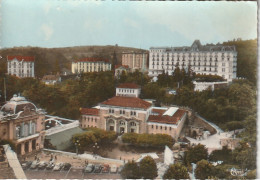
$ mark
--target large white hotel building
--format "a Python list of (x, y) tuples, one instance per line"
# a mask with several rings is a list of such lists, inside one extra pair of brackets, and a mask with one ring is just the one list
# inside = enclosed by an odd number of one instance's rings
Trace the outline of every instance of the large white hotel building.
[(176, 65), (178, 65), (180, 69), (186, 69), (187, 71), (189, 65), (195, 74), (218, 75), (230, 82), (236, 77), (237, 67), (237, 54), (235, 46), (211, 45), (206, 45), (202, 46), (199, 40), (195, 40), (191, 47), (151, 47), (149, 55), (149, 76), (156, 77), (164, 72), (170, 75), (174, 72)]
[(35, 57), (33, 56), (7, 56), (7, 66), (8, 74), (10, 75), (14, 75), (21, 78), (30, 77), (35, 77), (34, 71), (34, 67)]

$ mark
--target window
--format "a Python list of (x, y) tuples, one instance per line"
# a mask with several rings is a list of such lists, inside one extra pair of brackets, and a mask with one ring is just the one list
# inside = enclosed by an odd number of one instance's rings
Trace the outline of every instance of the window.
[(162, 126), (160, 126), (160, 129), (162, 129)]
[(136, 114), (136, 112), (135, 111), (131, 111), (130, 114), (135, 116)]
[(114, 113), (114, 109), (109, 109), (109, 113)]
[(136, 126), (136, 123), (135, 122), (131, 122), (130, 125), (131, 126)]
[(171, 132), (171, 127), (169, 129)]
[(153, 130), (153, 125), (151, 127)]
[(225, 72), (225, 68), (222, 68), (222, 72)]
[(158, 126), (156, 124), (156, 129), (158, 129)]
[(167, 127), (165, 125), (165, 130), (167, 130)]

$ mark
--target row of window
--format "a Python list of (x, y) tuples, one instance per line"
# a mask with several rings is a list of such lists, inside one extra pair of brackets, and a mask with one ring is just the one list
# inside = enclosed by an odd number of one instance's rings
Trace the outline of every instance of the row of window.
[(93, 122), (93, 121), (97, 122), (97, 118), (89, 117), (83, 117), (83, 120), (88, 120), (89, 123), (89, 121)]
[[(108, 122), (108, 124), (114, 125), (113, 124), (115, 123), (114, 120), (110, 119)], [(138, 125), (134, 122), (130, 122), (130, 126), (135, 126)], [(119, 123), (121, 125), (125, 125), (125, 121), (120, 120)]]
[[(210, 58), (209, 60), (206, 58), (202, 59), (198, 58), (197, 59), (193, 58), (194, 59), (188, 58), (189, 59), (184, 58), (186, 59), (182, 58), (182, 59), (177, 58), (177, 60), (172, 57), (171, 59), (167, 58), (168, 59), (164, 59), (162, 56), (161, 60), (158, 56), (157, 58), (152, 58), (152, 61), (163, 61), (167, 60), (167, 61), (171, 60), (172, 62), (175, 61), (191, 61), (189, 62), (194, 61), (215, 61), (213, 60), (217, 61), (220, 60), (224, 61), (225, 60), (222, 56), (221, 60), (219, 57), (219, 59), (217, 58), (214, 59)], [(230, 59), (231, 58), (227, 58), (228, 62)]]
[[(130, 111), (130, 115), (132, 116), (136, 116), (136, 111)], [(115, 110), (113, 109), (109, 109), (109, 113), (111, 114), (115, 113)], [(125, 114), (125, 110), (119, 110), (120, 115), (121, 114)]]
[(155, 128), (154, 125), (152, 125), (151, 127), (152, 129), (156, 128), (154, 129), (158, 129), (158, 128), (162, 130), (162, 129), (167, 130), (168, 128), (171, 132), (172, 128), (170, 127), (165, 126), (163, 129), (163, 126), (159, 126), (155, 125)]
[(128, 89), (119, 89), (119, 92), (125, 92), (130, 93), (134, 93), (134, 90)]
[[(164, 55), (168, 57), (169, 56), (188, 56), (190, 57), (197, 56), (205, 57), (209, 56), (211, 57), (216, 56), (214, 57), (218, 56), (218, 53), (194, 53), (196, 54), (191, 53), (187, 54), (188, 53), (182, 54), (184, 53), (164, 53), (163, 55), (162, 53), (161, 56), (165, 56)], [(233, 56), (233, 55), (233, 53), (222, 53), (221, 56)], [(149, 53), (153, 56), (159, 56), (160, 54), (158, 53), (151, 53), (153, 52)], [(235, 55), (234, 55), (235, 58), (237, 56)], [(162, 52), (161, 50), (160, 52)]]
[(27, 137), (28, 136), (36, 133), (36, 123), (32, 122), (28, 123), (21, 123), (21, 125), (17, 126), (16, 127), (16, 135), (17, 139), (24, 137)]

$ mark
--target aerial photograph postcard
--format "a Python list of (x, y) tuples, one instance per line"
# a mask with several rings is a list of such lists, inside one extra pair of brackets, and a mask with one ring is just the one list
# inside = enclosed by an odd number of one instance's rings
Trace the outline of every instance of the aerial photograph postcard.
[(253, 179), (260, 178), (257, 169), (257, 151), (257, 113), (258, 25), (258, 1), (129, 1), (63, 0), (0, 0), (0, 180), (13, 179), (191, 179)]

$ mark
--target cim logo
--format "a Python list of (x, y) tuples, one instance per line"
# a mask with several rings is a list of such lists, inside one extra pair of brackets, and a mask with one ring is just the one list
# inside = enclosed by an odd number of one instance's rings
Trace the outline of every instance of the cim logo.
[(247, 169), (245, 170), (233, 168), (230, 170), (231, 175), (234, 176), (246, 176), (248, 171)]

